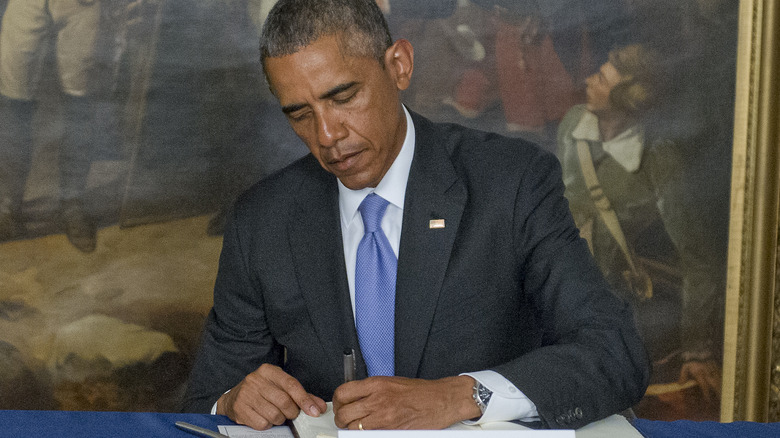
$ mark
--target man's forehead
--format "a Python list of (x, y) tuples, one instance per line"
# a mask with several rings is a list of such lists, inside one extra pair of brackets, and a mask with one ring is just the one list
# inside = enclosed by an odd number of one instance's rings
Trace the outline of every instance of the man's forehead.
[(381, 68), (380, 64), (372, 57), (348, 55), (333, 38), (320, 38), (311, 44), (290, 55), (266, 58), (265, 67), (267, 78), (273, 92), (279, 97), (279, 92), (293, 93), (306, 92), (318, 95), (323, 94), (335, 87), (348, 83), (359, 81), (358, 77), (366, 73), (369, 68)]
[(293, 50), (289, 45), (284, 52), (266, 56), (261, 60), (264, 64), (268, 59), (280, 58), (298, 53), (314, 46), (318, 46), (327, 43), (337, 50), (340, 55), (344, 57), (357, 57), (355, 58), (367, 57), (376, 59), (377, 55), (372, 49), (372, 40), (370, 36), (360, 32), (338, 31), (336, 32), (326, 33), (315, 37), (304, 44), (295, 46)]

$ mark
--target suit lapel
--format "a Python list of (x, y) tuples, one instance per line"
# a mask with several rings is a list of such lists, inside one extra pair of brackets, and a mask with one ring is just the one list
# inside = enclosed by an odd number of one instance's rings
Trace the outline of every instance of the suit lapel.
[[(442, 286), (459, 223), (465, 206), (466, 198), (465, 188), (459, 181), (446, 147), (441, 142), (441, 135), (431, 123), (413, 114), (416, 133), (415, 155), (407, 185), (399, 256), (396, 292), (396, 376), (416, 377), (432, 322), (436, 305)], [(444, 219), (444, 228), (431, 228), (431, 221)]]
[(296, 194), (296, 210), (290, 222), (290, 242), (298, 281), (303, 295), (317, 336), (321, 344), (329, 356), (330, 372), (338, 376), (342, 375), (342, 354), (345, 347), (352, 347), (358, 350), (357, 338), (354, 323), (345, 266), (338, 206), (338, 192), (336, 178), (319, 167), (318, 163), (312, 158), (310, 162), (312, 168), (309, 174), (315, 177), (304, 179)]

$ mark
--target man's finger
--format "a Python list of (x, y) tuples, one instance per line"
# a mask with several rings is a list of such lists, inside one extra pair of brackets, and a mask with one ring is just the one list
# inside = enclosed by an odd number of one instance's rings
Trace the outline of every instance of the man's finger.
[(274, 423), (266, 413), (261, 412), (261, 409), (268, 408), (255, 405), (243, 405), (243, 408), (247, 410), (242, 417), (235, 419), (237, 423), (246, 425), (258, 430), (264, 430), (268, 429), (274, 425)]
[(358, 424), (357, 420), (363, 418), (369, 414), (365, 403), (358, 402), (367, 397), (377, 390), (377, 381), (382, 379), (374, 377), (358, 381), (353, 381), (342, 384), (334, 391), (333, 402), (336, 426), (343, 428), (357, 428)]
[(699, 386), (703, 396), (704, 400), (708, 403), (712, 401), (712, 394), (710, 386), (710, 382), (705, 378), (703, 379), (698, 379)]
[(356, 426), (353, 428), (357, 428), (358, 420), (364, 419), (369, 413), (369, 412), (364, 405), (358, 402), (359, 403), (352, 403), (344, 405), (341, 405), (337, 408), (334, 402), (334, 421), (337, 426), (341, 428), (345, 428), (354, 429), (350, 426)]
[(289, 406), (281, 406), (277, 405), (285, 414), (289, 418), (295, 418), (298, 414), (297, 409), (301, 409), (307, 414), (311, 416), (318, 416), (326, 410), (326, 403), (320, 398), (309, 394), (303, 387), (298, 380), (288, 374), (278, 367), (273, 367), (268, 370), (267, 377), (288, 396), (296, 406), (294, 413)]
[(300, 410), (299, 407), (290, 395), (284, 389), (277, 386), (272, 381), (271, 383), (253, 396), (255, 400), (251, 402), (255, 405), (255, 409), (259, 412), (273, 424), (280, 424), (287, 418), (291, 419), (296, 418)]
[(273, 425), (263, 412), (267, 403), (264, 399), (256, 397), (256, 395), (245, 386), (234, 388), (230, 393), (226, 394), (226, 407), (230, 407), (226, 413), (231, 419), (237, 423), (246, 425), (258, 430), (265, 430)]
[(384, 377), (371, 377), (361, 380), (357, 380), (345, 383), (336, 388), (333, 395), (334, 407), (337, 402), (343, 405), (354, 402), (367, 396), (378, 390), (381, 385), (383, 380), (388, 380)]

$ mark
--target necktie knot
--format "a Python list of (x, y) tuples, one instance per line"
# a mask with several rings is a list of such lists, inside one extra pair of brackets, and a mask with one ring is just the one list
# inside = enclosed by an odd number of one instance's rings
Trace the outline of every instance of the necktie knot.
[(382, 219), (389, 202), (380, 196), (373, 193), (371, 193), (363, 200), (358, 209), (361, 214), (364, 226), (365, 233), (372, 233), (380, 228)]

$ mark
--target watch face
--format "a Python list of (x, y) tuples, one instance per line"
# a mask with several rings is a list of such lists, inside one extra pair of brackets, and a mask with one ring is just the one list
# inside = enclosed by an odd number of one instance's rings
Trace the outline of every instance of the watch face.
[(478, 387), (478, 395), (481, 401), (486, 405), (488, 404), (493, 393), (493, 392), (481, 384), (479, 384)]

